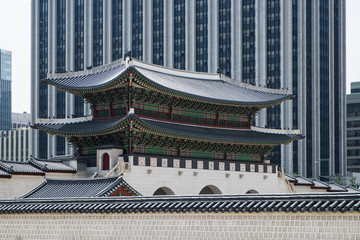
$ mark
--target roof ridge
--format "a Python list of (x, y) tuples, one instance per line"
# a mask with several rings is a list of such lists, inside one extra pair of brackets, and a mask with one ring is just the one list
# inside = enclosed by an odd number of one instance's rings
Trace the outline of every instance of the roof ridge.
[(47, 182), (65, 181), (70, 182), (75, 182), (98, 181), (105, 181), (113, 179), (117, 179), (122, 176), (118, 174), (118, 175), (113, 176), (109, 177), (90, 178), (66, 178), (68, 179), (62, 178), (50, 178), (46, 177), (44, 178), (48, 181)]

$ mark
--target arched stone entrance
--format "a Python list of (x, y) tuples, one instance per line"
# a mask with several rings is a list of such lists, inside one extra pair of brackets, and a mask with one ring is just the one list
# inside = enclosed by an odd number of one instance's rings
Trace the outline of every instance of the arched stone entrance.
[(153, 195), (175, 195), (173, 191), (170, 188), (166, 187), (163, 187), (159, 188), (155, 191)]
[(248, 194), (258, 194), (259, 192), (253, 189), (249, 190), (245, 193)]
[(208, 185), (206, 186), (201, 190), (199, 194), (222, 194), (222, 191), (221, 193), (220, 189), (213, 185)]

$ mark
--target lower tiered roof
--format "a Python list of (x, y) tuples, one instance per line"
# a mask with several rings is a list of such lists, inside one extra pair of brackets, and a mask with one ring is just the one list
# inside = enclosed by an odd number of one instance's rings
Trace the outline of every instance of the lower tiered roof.
[(302, 134), (275, 133), (252, 130), (233, 129), (217, 127), (211, 127), (185, 124), (163, 121), (140, 117), (132, 113), (131, 113), (122, 118), (115, 118), (103, 120), (95, 119), (88, 121), (68, 123), (58, 122), (60, 123), (42, 123), (34, 124), (33, 127), (37, 129), (44, 130), (50, 134), (59, 135), (66, 137), (82, 137), (102, 135), (128, 130), (131, 126), (139, 131), (153, 134), (192, 140), (203, 140), (227, 143), (252, 144), (276, 145), (290, 142), (302, 138)]

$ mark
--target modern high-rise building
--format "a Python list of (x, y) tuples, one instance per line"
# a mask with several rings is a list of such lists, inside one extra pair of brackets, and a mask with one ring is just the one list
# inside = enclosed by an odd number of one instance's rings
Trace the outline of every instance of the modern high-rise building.
[(29, 128), (30, 126), (31, 116), (32, 115), (26, 112), (22, 112), (24, 113), (12, 113), (12, 130), (15, 130), (21, 128)]
[(31, 115), (25, 112), (23, 113), (11, 113), (12, 119), (11, 124), (12, 128), (9, 130), (0, 130), (0, 160), (17, 161), (28, 161), (30, 157), (31, 153), (31, 144), (32, 146), (31, 137), (32, 133), (34, 130), (30, 128), (29, 124)]
[(29, 127), (22, 127), (14, 130), (4, 131), (0, 130), (0, 160), (16, 161), (20, 161), (24, 162), (29, 160), (31, 153), (31, 144), (32, 146), (31, 138), (33, 130)]
[[(75, 116), (90, 115), (90, 108), (82, 99), (43, 84), (40, 80), (45, 78), (47, 73), (77, 71), (102, 65), (122, 58), (126, 52), (131, 51), (132, 57), (147, 62), (187, 70), (224, 74), (236, 80), (259, 86), (288, 89), (297, 97), (293, 100), (264, 110), (253, 120), (256, 126), (286, 129), (300, 129), (305, 138), (297, 143), (285, 145), (274, 149), (273, 154), (268, 156), (274, 163), (280, 163), (288, 173), (296, 172), (304, 176), (321, 178), (326, 180), (338, 174), (345, 175), (346, 170), (345, 149), (345, 0), (339, 0), (201, 0), (67, 0), (32, 0), (32, 106), (33, 122), (38, 118), (71, 118)], [(73, 150), (62, 137), (48, 136), (42, 132), (35, 132), (34, 136), (33, 155), (46, 158), (52, 155), (71, 154)]]
[(11, 88), (12, 74), (11, 76), (12, 70), (11, 72), (12, 64), (12, 56), (10, 51), (0, 49), (0, 130), (11, 130)]
[(360, 82), (351, 82), (351, 93), (347, 95), (347, 136), (347, 170), (350, 172), (355, 172), (360, 173)]

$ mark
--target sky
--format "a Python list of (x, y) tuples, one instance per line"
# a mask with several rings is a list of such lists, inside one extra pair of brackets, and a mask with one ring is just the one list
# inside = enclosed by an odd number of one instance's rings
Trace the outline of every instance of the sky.
[[(30, 112), (30, 9), (31, 0), (0, 0), (0, 49), (8, 50), (12, 52), (12, 112)], [(346, 0), (346, 29), (346, 58), (347, 80), (347, 94), (350, 90), (350, 82), (355, 81), (360, 81), (360, 0)]]

